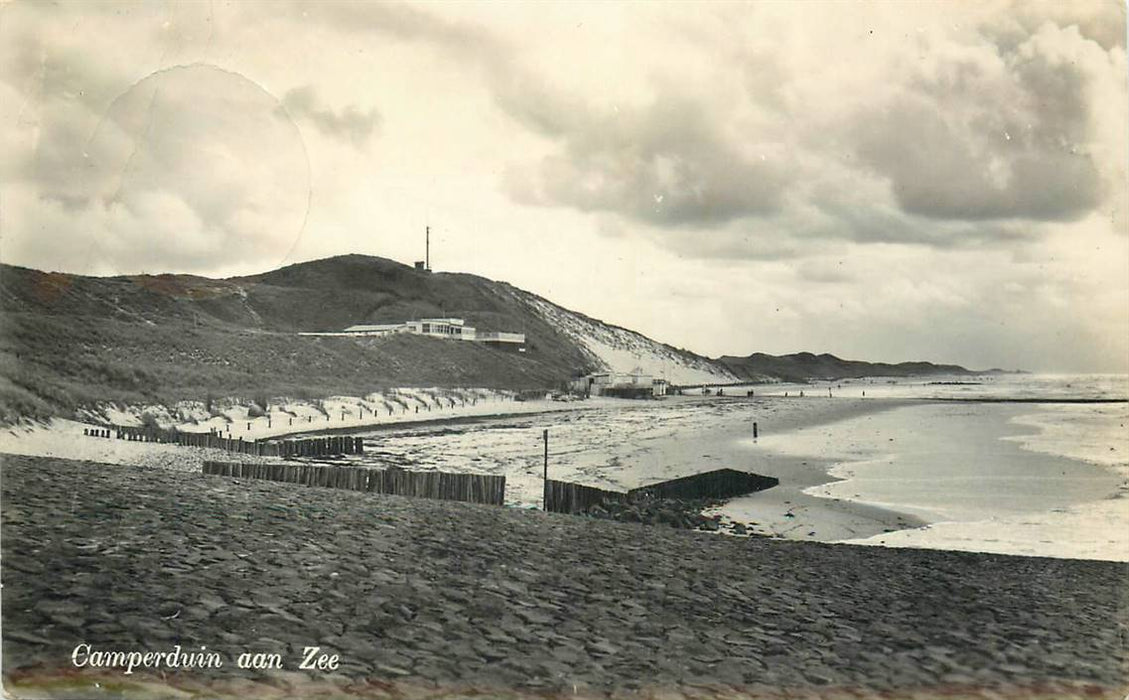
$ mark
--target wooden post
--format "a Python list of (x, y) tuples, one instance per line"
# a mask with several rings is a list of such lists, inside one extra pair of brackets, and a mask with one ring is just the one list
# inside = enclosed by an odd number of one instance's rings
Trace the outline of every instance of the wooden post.
[(758, 426), (757, 422), (753, 422), (753, 435), (754, 439), (758, 439)]
[(548, 429), (544, 429), (543, 432), (544, 452), (543, 475), (544, 482), (543, 489), (543, 510), (547, 510), (548, 490), (548, 478), (547, 474), (548, 468), (548, 452), (549, 448), (548, 443)]

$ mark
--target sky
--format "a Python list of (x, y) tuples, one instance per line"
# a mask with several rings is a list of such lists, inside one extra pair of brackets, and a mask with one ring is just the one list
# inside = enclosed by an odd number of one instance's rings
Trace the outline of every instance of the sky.
[(97, 275), (178, 272), (230, 277), (345, 253), (373, 254), (409, 263), (424, 257), (424, 228), (431, 226), (431, 267), (503, 280), (579, 312), (709, 356), (808, 351), (874, 361), (932, 360), (969, 366), (1068, 372), (1129, 372), (1129, 121), (1124, 2), (489, 3), (213, 2), (94, 3), (0, 2), (0, 261), (39, 269)]

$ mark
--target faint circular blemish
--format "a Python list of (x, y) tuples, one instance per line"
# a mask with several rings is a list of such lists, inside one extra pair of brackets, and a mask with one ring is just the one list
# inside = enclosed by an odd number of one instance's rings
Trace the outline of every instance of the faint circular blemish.
[(91, 240), (91, 255), (106, 258), (109, 266), (120, 271), (228, 271), (250, 267), (264, 269), (285, 263), (299, 242), (308, 218), (312, 194), (309, 156), (300, 131), (278, 98), (245, 75), (207, 63), (173, 66), (145, 76), (112, 101), (84, 149), (81, 180), (86, 184), (90, 203), (107, 219), (106, 234)]

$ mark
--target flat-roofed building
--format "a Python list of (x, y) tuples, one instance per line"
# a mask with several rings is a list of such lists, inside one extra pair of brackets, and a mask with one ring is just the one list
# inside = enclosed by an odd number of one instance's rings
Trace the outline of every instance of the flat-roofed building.
[(473, 327), (466, 325), (465, 320), (460, 318), (427, 318), (391, 324), (356, 324), (340, 331), (324, 332), (305, 332), (299, 334), (306, 336), (351, 336), (374, 337), (405, 333), (433, 337), (474, 341), (505, 349), (515, 349), (520, 352), (525, 352), (525, 334), (521, 333), (490, 331), (479, 332)]

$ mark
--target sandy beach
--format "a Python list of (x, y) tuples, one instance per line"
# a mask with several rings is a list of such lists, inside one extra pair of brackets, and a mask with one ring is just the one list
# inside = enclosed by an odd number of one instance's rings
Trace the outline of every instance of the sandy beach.
[[(335, 461), (507, 475), (506, 509), (201, 475), (199, 462), (224, 452), (84, 437), (80, 422), (11, 428), (0, 435), (3, 488), (4, 685), (18, 697), (101, 697), (108, 686), (121, 696), (296, 697), (345, 694), (360, 697), (538, 696), (683, 698), (790, 697), (1121, 697), (1129, 686), (1128, 660), (1118, 637), (1126, 626), (1125, 563), (1060, 559), (919, 550), (922, 532), (959, 550), (961, 534), (978, 547), (976, 530), (953, 533), (926, 511), (878, 507), (832, 490), (868, 488), (853, 470), (919, 412), (959, 410), (921, 400), (806, 397), (680, 397), (657, 402), (496, 402), (506, 414), (452, 410), (364, 429), (366, 453)], [(710, 512), (772, 538), (727, 536), (540, 512), (542, 432), (549, 429), (551, 476), (618, 490), (725, 466), (778, 477), (780, 486), (726, 503)], [(1064, 463), (1084, 499), (1118, 483), (1106, 466), (1065, 462), (1026, 450), (1042, 433), (1018, 424), (1005, 442), (985, 423), (982, 438), (1005, 476), (1015, 454), (1050, 479)], [(71, 655), (82, 642), (100, 650), (212, 649), (228, 661), (221, 669), (139, 671), (74, 666)], [(307, 645), (324, 646), (343, 661), (335, 672), (296, 669)], [(287, 666), (269, 670), (238, 668), (236, 658), (244, 652), (277, 653)], [(917, 465), (908, 444), (901, 447), (909, 475), (930, 476), (937, 464)], [(903, 549), (826, 544), (839, 540), (909, 546)]]
[(541, 500), (541, 430), (550, 430), (550, 477), (613, 490), (623, 490), (718, 468), (732, 468), (780, 478), (781, 485), (735, 501), (718, 511), (726, 522), (743, 522), (753, 533), (808, 540), (828, 541), (869, 536), (925, 523), (909, 514), (845, 500), (820, 499), (803, 491), (833, 479), (826, 473), (832, 462), (816, 457), (788, 455), (760, 448), (752, 439), (754, 421), (761, 436), (777, 435), (784, 439), (798, 431), (891, 409), (911, 402), (895, 400), (680, 397), (664, 401), (593, 406), (591, 410), (512, 418), (442, 427), (414, 426), (403, 431), (390, 427), (371, 434), (371, 446), (361, 462), (389, 461), (424, 468), (503, 474), (507, 476), (507, 504), (517, 507), (538, 508)]
[[(680, 698), (781, 697), (1122, 697), (1126, 688), (1124, 583), (1129, 572), (1124, 564), (859, 547), (727, 537), (514, 509), (428, 501), (38, 457), (3, 457), (4, 689), (15, 697), (260, 697), (360, 696), (369, 697), (535, 696)], [(102, 650), (208, 648), (224, 657), (223, 669), (155, 671), (73, 667), (72, 652), (81, 642)], [(337, 672), (296, 671), (306, 645), (317, 645), (341, 657)], [(283, 670), (238, 669), (234, 659), (243, 651), (277, 653), (287, 662)]]
[[(753, 501), (756, 505), (743, 511), (723, 511), (727, 518), (747, 523), (753, 533), (822, 541), (865, 537), (924, 523), (913, 516), (846, 500), (835, 501), (808, 496), (802, 490), (828, 481), (826, 460), (799, 458), (749, 448), (737, 439), (752, 434), (752, 422), (756, 420), (761, 435), (785, 434), (906, 404), (901, 400), (670, 397), (662, 402), (631, 402), (606, 398), (572, 402), (494, 399), (421, 413), (405, 412), (370, 420), (326, 421), (321, 431), (343, 431), (366, 436), (366, 455), (349, 460), (376, 466), (396, 466), (507, 475), (507, 505), (538, 508), (541, 500), (541, 430), (550, 429), (551, 477), (619, 490), (726, 466), (781, 478), (781, 486), (737, 502)], [(57, 419), (49, 425), (14, 427), (0, 432), (0, 452), (189, 471), (198, 470), (202, 459), (227, 459), (231, 456), (217, 450), (84, 437), (82, 423)], [(269, 429), (265, 417), (230, 424), (247, 432), (248, 439), (316, 433), (318, 424), (296, 429), (277, 419)]]
[(1129, 123), (1128, 0), (703, 2), (435, 1), (0, 0), (0, 352), (0, 700), (376, 700), (1129, 700)]
[[(515, 402), (511, 396), (483, 391), (483, 399), (474, 404), (445, 405), (421, 412), (409, 411), (400, 406), (390, 414), (372, 412), (372, 403), (360, 398), (344, 397), (326, 400), (321, 411), (307, 402), (291, 402), (268, 416), (250, 417), (244, 406), (231, 407), (223, 416), (214, 416), (194, 422), (169, 422), (164, 427), (174, 427), (185, 432), (208, 432), (211, 428), (249, 441), (339, 432), (354, 434), (388, 426), (431, 425), (503, 416), (546, 413), (598, 407), (616, 403), (597, 399), (583, 404), (543, 400)], [(0, 453), (55, 457), (115, 464), (145, 466), (178, 470), (198, 470), (202, 459), (223, 459), (231, 456), (223, 451), (166, 444), (91, 438), (83, 434), (85, 429), (101, 426), (101, 422), (56, 418), (49, 421), (0, 427)], [(140, 426), (141, 409), (127, 411), (105, 410), (105, 417), (119, 425)], [(360, 415), (359, 405), (370, 405), (368, 414)], [(242, 454), (244, 460), (254, 458)]]
[[(264, 417), (228, 422), (228, 429), (263, 438), (334, 432), (364, 435), (366, 454), (332, 459), (334, 463), (505, 475), (507, 506), (539, 509), (542, 491), (542, 431), (550, 431), (549, 470), (551, 478), (620, 491), (713, 469), (731, 468), (779, 478), (779, 486), (710, 508), (705, 515), (721, 517), (723, 533), (739, 522), (750, 533), (794, 540), (940, 548), (1123, 561), (1129, 559), (1129, 498), (1129, 475), (1118, 425), (1124, 422), (1125, 404), (1041, 408), (1024, 405), (957, 403), (909, 398), (870, 398), (835, 396), (677, 397), (641, 402), (610, 399), (514, 401), (505, 396), (463, 391), (463, 401), (362, 419), (358, 399), (338, 398), (329, 412), (342, 411), (347, 419), (303, 423), (300, 404), (287, 407), (301, 427)], [(84, 437), (81, 423), (56, 419), (49, 425), (13, 427), (0, 432), (0, 452), (192, 471), (205, 459), (230, 459), (222, 451)]]

